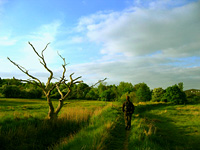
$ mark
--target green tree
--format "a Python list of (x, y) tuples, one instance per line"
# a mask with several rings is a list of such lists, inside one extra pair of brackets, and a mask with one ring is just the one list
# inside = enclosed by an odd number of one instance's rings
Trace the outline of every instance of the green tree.
[(18, 86), (14, 85), (4, 85), (2, 88), (2, 92), (6, 98), (19, 98), (21, 94), (20, 88), (19, 90)]
[(85, 99), (86, 97), (86, 95), (90, 90), (89, 86), (85, 83), (80, 83), (77, 85), (77, 89), (75, 90), (78, 90), (74, 93), (76, 93), (76, 98), (79, 99)]
[(150, 88), (146, 85), (148, 84), (142, 83), (138, 84), (139, 86), (139, 87), (136, 92), (136, 96), (138, 100), (139, 101), (143, 102), (150, 101), (151, 97), (151, 93)]
[(118, 86), (118, 93), (120, 98), (123, 94), (124, 94), (128, 92), (129, 93), (133, 91), (133, 85), (131, 83), (125, 82), (120, 82), (120, 84)]
[(164, 94), (164, 90), (160, 87), (158, 88), (154, 88), (153, 92), (152, 93), (152, 101), (157, 102), (161, 101), (162, 98)]
[(163, 99), (169, 101), (167, 102), (172, 102), (176, 104), (183, 104), (187, 102), (186, 95), (183, 91), (182, 92), (178, 85), (177, 86), (176, 84), (172, 86), (167, 88), (165, 93)]
[(91, 88), (89, 92), (87, 93), (86, 98), (87, 99), (93, 100), (97, 100), (99, 97), (98, 93), (98, 89), (96, 88)]
[(100, 96), (101, 100), (104, 101), (109, 101), (113, 100), (113, 96), (114, 97), (112, 90), (111, 92), (111, 89), (110, 89), (103, 91)]
[(178, 82), (178, 86), (181, 91), (183, 91), (184, 85), (183, 87), (183, 82), (180, 82), (179, 84)]

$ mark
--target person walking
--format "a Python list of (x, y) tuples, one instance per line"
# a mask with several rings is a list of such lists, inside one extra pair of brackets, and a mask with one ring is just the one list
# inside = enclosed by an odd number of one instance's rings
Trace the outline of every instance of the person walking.
[(131, 103), (130, 98), (128, 95), (126, 98), (126, 101), (123, 103), (122, 110), (124, 113), (125, 124), (125, 128), (126, 130), (130, 130), (131, 126), (131, 121), (132, 115), (134, 112), (134, 106), (132, 102)]

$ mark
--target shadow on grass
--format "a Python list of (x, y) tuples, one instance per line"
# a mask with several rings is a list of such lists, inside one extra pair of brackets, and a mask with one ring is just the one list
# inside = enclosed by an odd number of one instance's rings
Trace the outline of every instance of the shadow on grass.
[(191, 136), (187, 134), (187, 131), (174, 123), (174, 120), (164, 116), (148, 112), (151, 110), (156, 110), (154, 109), (163, 110), (169, 110), (174, 108), (170, 108), (167, 106), (175, 106), (172, 104), (151, 104), (147, 105), (141, 105), (136, 108), (136, 113), (139, 113), (139, 115), (135, 117), (134, 126), (136, 127), (132, 129), (131, 133), (131, 137), (129, 145), (129, 149), (145, 149), (166, 150), (187, 150), (200, 149), (198, 145), (200, 137), (199, 135)]
[(70, 121), (68, 120), (63, 119), (59, 119), (55, 121), (36, 119), (38, 118), (28, 118), (26, 119), (16, 119), (12, 120), (8, 119), (0, 123), (0, 149), (3, 150), (21, 150), (25, 149), (32, 150), (38, 149), (36, 150), (42, 150), (46, 149), (54, 144), (56, 144), (61, 138), (66, 137), (73, 133), (76, 133), (82, 127), (87, 124), (87, 121), (83, 122)]

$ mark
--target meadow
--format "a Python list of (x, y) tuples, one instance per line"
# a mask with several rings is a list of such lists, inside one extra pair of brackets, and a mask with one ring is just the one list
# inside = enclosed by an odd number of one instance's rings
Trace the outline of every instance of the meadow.
[[(199, 150), (200, 134), (200, 104), (189, 105), (174, 105), (170, 103), (143, 103), (135, 104), (136, 106), (135, 112), (132, 118), (132, 127), (130, 131), (126, 131), (120, 102), (107, 102), (99, 101), (71, 100), (66, 103), (59, 116), (59, 119), (55, 121), (51, 121), (46, 118), (47, 117), (48, 107), (45, 100), (31, 99), (1, 99), (0, 100), (0, 150), (36, 149), (77, 150), (90, 150), (94, 149), (103, 150), (113, 149), (126, 150), (184, 150)], [(54, 101), (54, 105), (58, 102)]]

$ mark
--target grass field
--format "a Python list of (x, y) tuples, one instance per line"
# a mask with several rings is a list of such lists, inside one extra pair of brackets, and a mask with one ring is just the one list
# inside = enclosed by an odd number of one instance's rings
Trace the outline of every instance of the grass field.
[(148, 103), (138, 104), (132, 119), (132, 127), (130, 131), (126, 131), (124, 128), (124, 123), (123, 114), (121, 111), (121, 104), (117, 102), (85, 101), (68, 101), (64, 107), (57, 121), (50, 121), (46, 119), (48, 108), (45, 100), (13, 99), (0, 99), (0, 150), (7, 149), (56, 149), (63, 150), (67, 149), (76, 150), (90, 150), (94, 149), (111, 150), (160, 150), (199, 150), (200, 134), (200, 104), (192, 105), (174, 105), (167, 103)]

